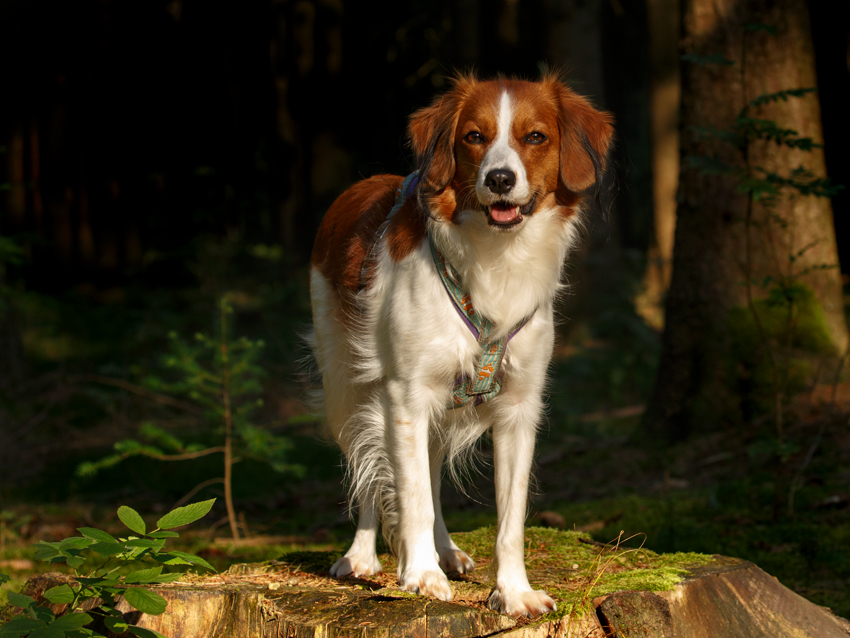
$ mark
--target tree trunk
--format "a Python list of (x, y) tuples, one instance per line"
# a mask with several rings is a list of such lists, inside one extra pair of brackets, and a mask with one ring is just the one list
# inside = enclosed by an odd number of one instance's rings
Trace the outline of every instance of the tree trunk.
[[(683, 37), (682, 168), (680, 178), (672, 278), (667, 301), (661, 360), (654, 394), (647, 413), (648, 430), (669, 440), (683, 439), (703, 424), (739, 422), (747, 416), (741, 405), (740, 391), (749, 381), (738, 360), (741, 333), (731, 318), (745, 309), (758, 330), (750, 333), (751, 340), (764, 340), (761, 357), (770, 355), (763, 324), (766, 320), (749, 312), (777, 281), (801, 283), (813, 292), (826, 350), (843, 351), (847, 341), (831, 205), (827, 198), (802, 195), (794, 188), (783, 188), (770, 206), (741, 190), (748, 177), (757, 178), (772, 173), (787, 177), (801, 165), (819, 178), (826, 174), (822, 149), (801, 150), (754, 137), (732, 144), (720, 132), (733, 130), (740, 114), (756, 97), (785, 90), (815, 87), (815, 69), (807, 7), (804, 0), (682, 0)], [(822, 142), (819, 102), (813, 93), (748, 108), (747, 116), (775, 122), (777, 126)], [(703, 169), (707, 163), (731, 168), (712, 173)]]
[(664, 298), (670, 283), (676, 218), (676, 194), (679, 176), (679, 119), (681, 96), (681, 82), (679, 64), (679, 0), (648, 0), (647, 5), (647, 20), (649, 33), (651, 74), (650, 105), (652, 160), (653, 234), (650, 240), (642, 292), (636, 300), (637, 310), (648, 324), (658, 329), (663, 328)]

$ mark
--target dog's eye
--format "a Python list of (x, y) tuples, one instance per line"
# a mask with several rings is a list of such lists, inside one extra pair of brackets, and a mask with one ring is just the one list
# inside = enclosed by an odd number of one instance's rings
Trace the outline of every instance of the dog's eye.
[(485, 138), (480, 132), (476, 131), (472, 131), (467, 133), (464, 139), (469, 143), (474, 144), (481, 144), (485, 142)]
[(540, 144), (548, 139), (546, 136), (538, 131), (534, 131), (526, 136), (525, 142), (529, 144)]

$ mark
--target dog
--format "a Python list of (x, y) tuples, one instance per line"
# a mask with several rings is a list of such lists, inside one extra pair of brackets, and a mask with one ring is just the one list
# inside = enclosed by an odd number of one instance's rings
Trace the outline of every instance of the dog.
[(501, 613), (533, 617), (555, 609), (555, 603), (545, 592), (531, 589), (524, 565), (524, 523), (537, 428), (542, 416), (544, 386), (554, 343), (554, 300), (561, 289), (565, 259), (576, 237), (587, 192), (601, 180), (613, 134), (613, 116), (597, 109), (551, 74), (536, 82), (499, 77), (489, 82), (459, 74), (447, 92), (411, 116), (408, 132), (417, 170), (409, 176), (378, 175), (356, 183), (333, 203), (320, 225), (311, 258), (310, 287), (313, 317), (312, 349), (322, 377), (324, 411), (329, 430), (346, 456), (351, 497), (358, 510), (357, 530), (349, 551), (330, 568), (332, 577), (364, 577), (381, 571), (375, 545), (379, 525), (398, 559), (398, 581), (402, 589), (448, 601), (453, 595), (447, 575), (466, 574), (474, 569), (473, 560), (452, 541), (444, 523), (439, 499), (442, 468), (456, 469), (487, 430), (492, 438), (497, 511), (495, 583), (488, 605)]

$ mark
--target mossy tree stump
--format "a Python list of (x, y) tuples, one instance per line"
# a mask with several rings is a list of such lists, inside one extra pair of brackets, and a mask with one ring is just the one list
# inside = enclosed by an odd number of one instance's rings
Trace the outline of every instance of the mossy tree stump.
[[(227, 573), (188, 578), (157, 589), (170, 603), (162, 616), (146, 616), (125, 608), (130, 620), (172, 638), (212, 638), (437, 637), (468, 638), (496, 635), (513, 638), (575, 637), (602, 638), (609, 636), (660, 638), (803, 638), (848, 638), (850, 624), (797, 595), (752, 564), (738, 559), (694, 554), (659, 555), (642, 549), (601, 547), (583, 534), (531, 528), (526, 533), (526, 560), (532, 585), (547, 590), (558, 603), (558, 610), (534, 620), (504, 616), (489, 610), (486, 604), (493, 582), (490, 572), (493, 529), (455, 535), (456, 542), (476, 560), (477, 570), (453, 581), (454, 601), (447, 603), (398, 591), (394, 575), (395, 564), (391, 556), (382, 556), (385, 573), (366, 579), (335, 580), (325, 576), (338, 555), (331, 552), (296, 552), (266, 563), (233, 565)], [(29, 586), (30, 596), (54, 584), (43, 577)]]

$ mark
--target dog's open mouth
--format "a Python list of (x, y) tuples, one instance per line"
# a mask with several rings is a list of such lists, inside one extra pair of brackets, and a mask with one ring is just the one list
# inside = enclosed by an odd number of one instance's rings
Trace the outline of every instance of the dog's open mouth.
[(489, 224), (501, 227), (511, 227), (520, 224), (523, 220), (523, 216), (531, 213), (534, 207), (536, 197), (533, 197), (528, 203), (522, 206), (506, 202), (497, 202), (485, 208)]

